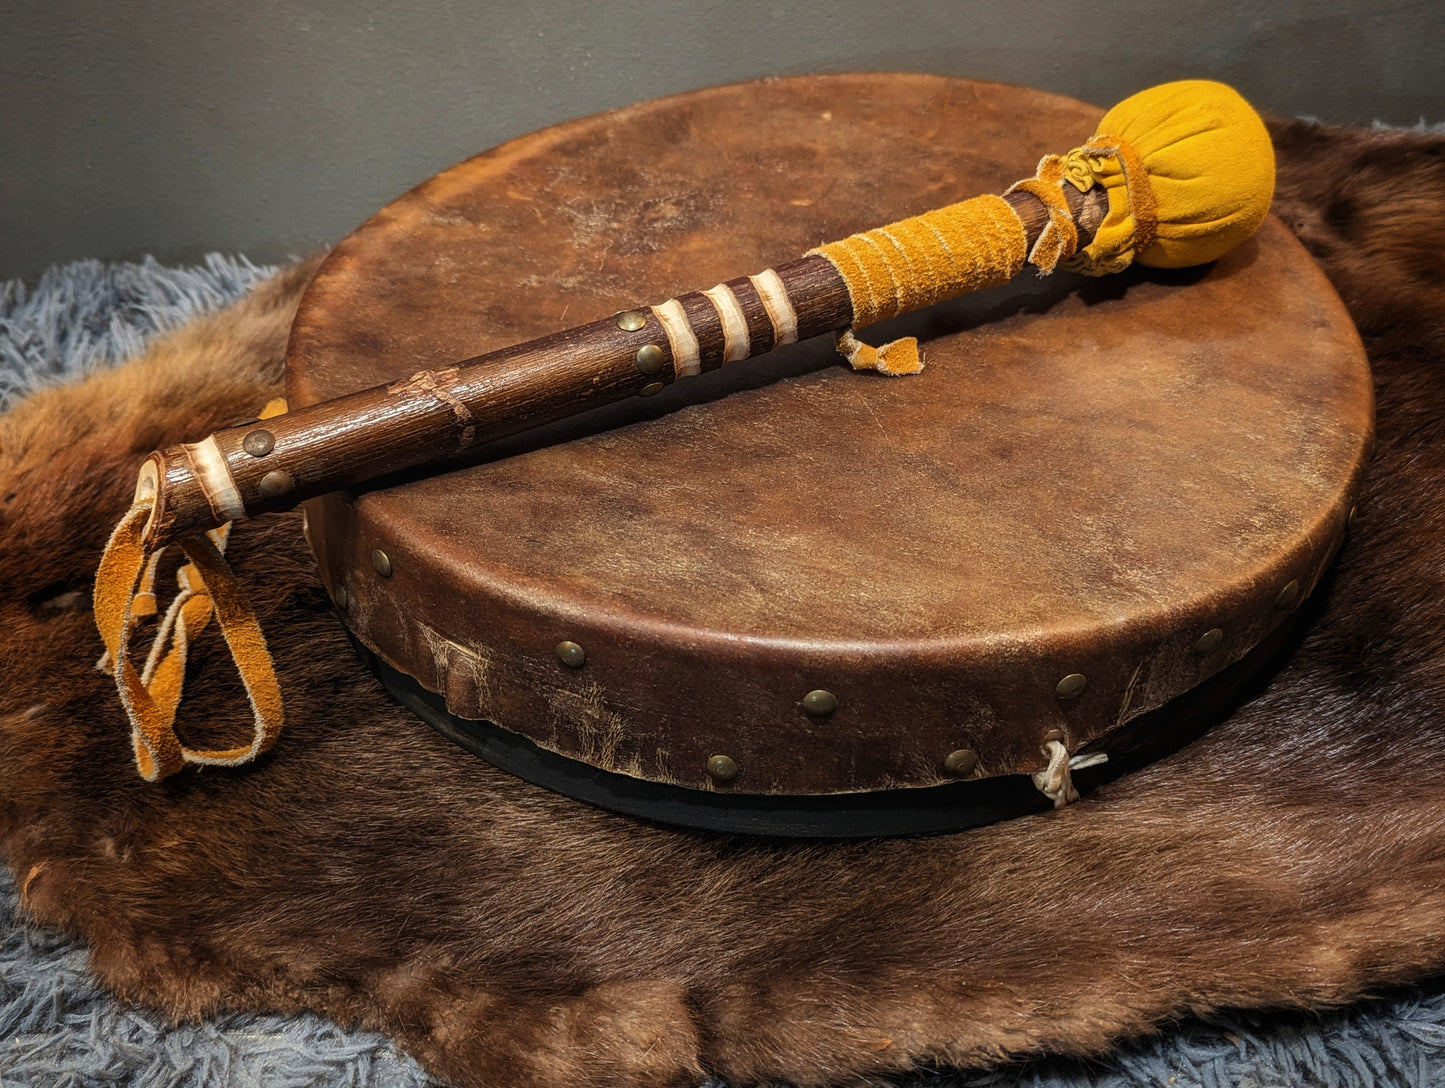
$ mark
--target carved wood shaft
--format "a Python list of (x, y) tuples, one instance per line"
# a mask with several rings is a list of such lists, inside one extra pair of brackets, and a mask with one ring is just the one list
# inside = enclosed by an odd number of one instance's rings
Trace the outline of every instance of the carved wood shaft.
[[(847, 288), (831, 263), (821, 256), (806, 256), (773, 269), (498, 351), (253, 424), (222, 430), (199, 443), (178, 445), (152, 454), (143, 468), (137, 494), (154, 497), (154, 512), (145, 530), (151, 547), (243, 517), (290, 508), (311, 497), (454, 456), (483, 443), (629, 396), (653, 394), (672, 381), (849, 325), (854, 315)], [(1079, 227), (1082, 248), (1104, 215), (1104, 192), (1097, 188), (1082, 194), (1064, 185)], [(1025, 192), (1006, 197), (1020, 215), (1031, 246), (1048, 219), (1042, 203)]]

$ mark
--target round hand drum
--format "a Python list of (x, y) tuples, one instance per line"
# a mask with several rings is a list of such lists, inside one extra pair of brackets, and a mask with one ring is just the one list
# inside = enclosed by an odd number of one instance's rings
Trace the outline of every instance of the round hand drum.
[[(1364, 353), (1341, 305), (1302, 248), (1271, 218), (1249, 242), (1212, 266), (1179, 273), (1137, 269), (1105, 280), (1032, 276), (868, 331), (920, 336), (927, 369), (906, 379), (848, 372), (825, 342), (805, 343), (670, 386), (665, 392), (506, 440), (453, 471), (308, 503), (308, 531), (325, 580), (346, 623), (391, 690), (438, 728), (515, 773), (619, 810), (715, 829), (849, 836), (962, 826), (1051, 805), (1034, 776), (1053, 760), (1103, 752), (1113, 763), (1078, 773), (1085, 788), (1175, 735), (1209, 687), (1256, 659), (1317, 582), (1342, 538), (1372, 434), (1372, 394)], [(1092, 132), (1100, 110), (1034, 91), (927, 76), (873, 75), (767, 81), (693, 93), (557, 126), (459, 164), (389, 205), (336, 248), (302, 302), (289, 349), (288, 394), (296, 408), (775, 265), (825, 240), (1004, 186)]]

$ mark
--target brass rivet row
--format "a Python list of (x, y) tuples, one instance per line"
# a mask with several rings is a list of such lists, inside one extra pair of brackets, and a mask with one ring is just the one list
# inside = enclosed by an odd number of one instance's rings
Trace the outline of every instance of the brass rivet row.
[(275, 439), (272, 433), (264, 429), (256, 429), (245, 435), (242, 441), (242, 448), (247, 454), (258, 458), (266, 456), (273, 451), (275, 444)]
[(377, 549), (371, 553), (372, 565), (377, 574), (384, 578), (390, 578), (393, 572), (390, 558), (384, 551)]
[(587, 656), (585, 650), (576, 642), (565, 640), (558, 643), (554, 649), (557, 659), (565, 666), (572, 669), (580, 669), (586, 662)]
[(821, 689), (816, 689), (807, 693), (802, 700), (803, 709), (809, 714), (816, 717), (830, 716), (837, 708), (839, 699), (832, 693)]
[(290, 474), (279, 470), (272, 470), (264, 475), (258, 483), (258, 493), (263, 498), (270, 499), (283, 497), (291, 492), (295, 486), (295, 480)]
[(618, 328), (624, 331), (636, 331), (644, 327), (646, 320), (645, 316), (637, 311), (623, 311), (616, 315), (616, 323)]
[(1071, 700), (1080, 696), (1087, 686), (1087, 678), (1081, 673), (1072, 673), (1063, 677), (1057, 684), (1055, 690), (1056, 697), (1062, 700)]
[(705, 769), (708, 776), (718, 783), (727, 783), (733, 781), (739, 773), (739, 766), (734, 759), (726, 755), (719, 754), (711, 757), (707, 760)]
[(651, 375), (660, 372), (665, 360), (665, 354), (661, 347), (656, 344), (647, 344), (638, 350), (635, 359), (637, 368), (642, 374)]

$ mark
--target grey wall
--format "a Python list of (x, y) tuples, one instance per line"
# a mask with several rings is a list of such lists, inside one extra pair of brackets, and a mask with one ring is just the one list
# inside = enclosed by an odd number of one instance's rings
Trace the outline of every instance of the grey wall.
[(85, 257), (188, 260), (214, 248), (271, 260), (333, 242), (391, 197), (462, 157), (552, 122), (698, 86), (775, 74), (862, 69), (918, 70), (1028, 84), (1106, 104), (1154, 81), (1207, 75), (1233, 82), (1262, 109), (1343, 123), (1445, 121), (1445, 36), (1437, 2), (1346, 0), (1184, 0), (1174, 3), (1028, 0), (994, 3), (935, 0), (674, 0), (568, 3), (551, 0), (408, 5), (369, 0), (159, 0), (125, 3), (78, 0), (0, 0), (0, 277), (34, 277), (50, 263)]

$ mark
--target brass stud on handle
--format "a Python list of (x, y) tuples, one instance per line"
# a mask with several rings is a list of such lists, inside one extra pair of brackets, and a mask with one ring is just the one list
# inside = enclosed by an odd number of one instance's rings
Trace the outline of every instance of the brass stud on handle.
[(576, 642), (564, 640), (558, 643), (554, 649), (556, 655), (561, 664), (571, 669), (579, 669), (586, 663), (586, 651)]
[(709, 758), (706, 764), (706, 773), (717, 783), (727, 783), (733, 781), (739, 773), (739, 766), (734, 759), (726, 755), (719, 754)]
[(639, 396), (652, 396), (661, 391), (664, 387), (664, 383), (660, 382), (652, 382), (642, 387), (639, 391)]
[(822, 717), (830, 715), (837, 709), (838, 699), (833, 693), (820, 689), (816, 689), (807, 693), (802, 700), (802, 706), (807, 713), (816, 717)]
[(295, 480), (290, 474), (280, 470), (272, 470), (264, 475), (258, 483), (258, 493), (262, 498), (271, 499), (283, 497), (291, 492), (295, 486)]
[(1071, 673), (1062, 678), (1058, 683), (1055, 690), (1056, 697), (1062, 700), (1071, 700), (1077, 698), (1085, 689), (1087, 685), (1087, 678), (1081, 673)]
[(963, 778), (967, 777), (973, 773), (979, 762), (977, 754), (972, 749), (958, 749), (948, 754), (944, 761), (944, 767), (946, 772), (954, 777)]
[(618, 328), (624, 331), (636, 331), (644, 327), (646, 320), (645, 316), (637, 311), (623, 311), (616, 314), (616, 323)]
[(384, 578), (389, 578), (392, 574), (392, 564), (388, 554), (377, 548), (371, 554), (372, 565), (378, 575)]
[(245, 435), (242, 441), (242, 448), (247, 454), (258, 458), (266, 456), (273, 451), (275, 444), (275, 439), (272, 433), (264, 429), (256, 429)]
[(656, 344), (647, 344), (638, 350), (636, 357), (636, 366), (641, 373), (649, 375), (659, 373), (665, 361), (665, 354), (660, 346)]
[(1213, 628), (1203, 633), (1193, 646), (1193, 652), (1198, 656), (1203, 657), (1212, 654), (1222, 645), (1224, 634), (1221, 628)]

